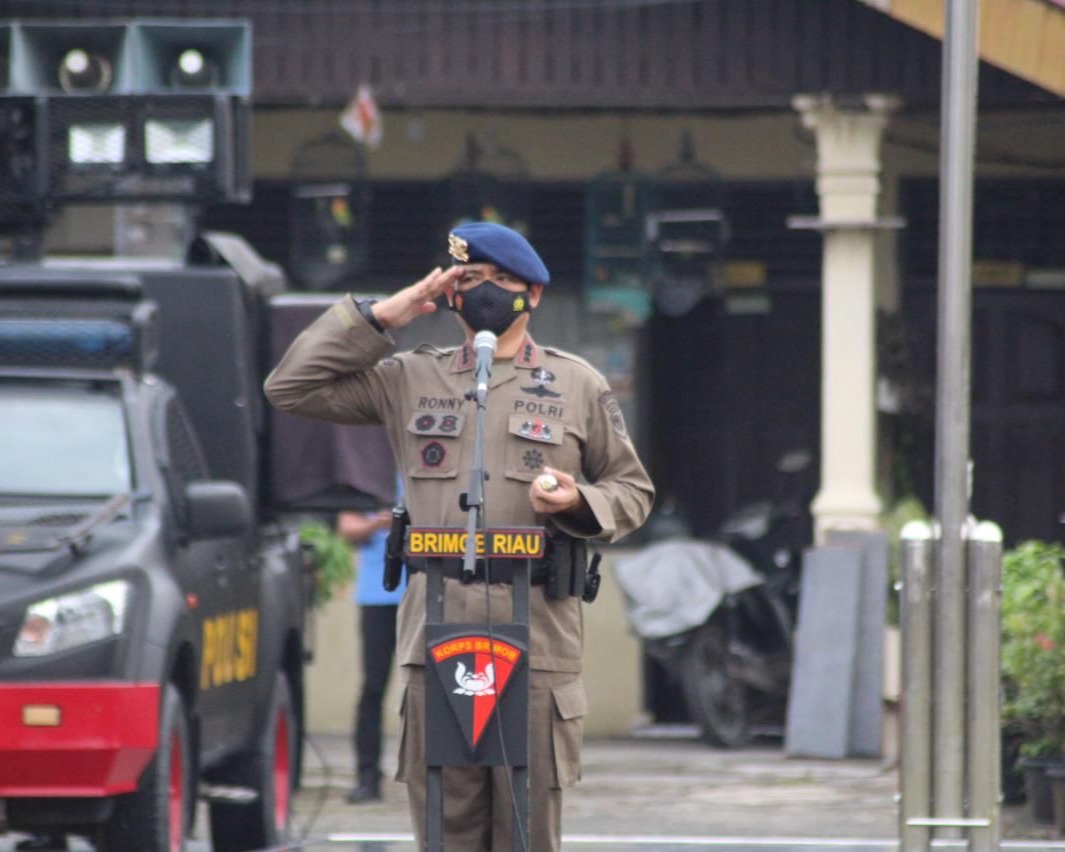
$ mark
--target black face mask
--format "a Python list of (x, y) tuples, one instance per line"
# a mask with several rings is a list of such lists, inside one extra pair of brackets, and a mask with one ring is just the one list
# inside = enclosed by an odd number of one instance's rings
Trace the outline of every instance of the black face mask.
[(458, 313), (474, 332), (489, 330), (498, 336), (504, 333), (518, 316), (530, 310), (529, 295), (527, 291), (514, 293), (486, 280), (473, 288), (456, 294), (451, 308)]

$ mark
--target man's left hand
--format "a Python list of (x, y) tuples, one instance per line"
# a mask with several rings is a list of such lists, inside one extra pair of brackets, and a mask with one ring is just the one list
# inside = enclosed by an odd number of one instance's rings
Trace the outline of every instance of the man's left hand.
[(545, 490), (539, 475), (530, 486), (529, 495), (531, 504), (536, 513), (547, 514), (554, 514), (571, 511), (581, 505), (582, 498), (576, 484), (574, 477), (562, 471), (544, 467), (541, 475), (552, 475), (557, 482), (557, 487), (551, 490)]

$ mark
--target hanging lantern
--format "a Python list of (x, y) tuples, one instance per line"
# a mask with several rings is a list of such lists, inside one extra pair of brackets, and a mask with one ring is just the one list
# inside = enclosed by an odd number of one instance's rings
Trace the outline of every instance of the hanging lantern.
[(472, 221), (487, 221), (505, 225), (527, 236), (529, 203), (526, 178), (527, 170), (525, 163), (516, 152), (501, 146), (490, 137), (480, 143), (472, 133), (467, 135), (464, 155), (459, 167), (444, 179), (446, 199), (446, 217), (439, 246), (447, 246), (446, 234), (459, 224)]
[(367, 273), (369, 192), (365, 161), (361, 148), (344, 132), (336, 130), (303, 145), (293, 158), (290, 215), (292, 239), (291, 272), (304, 289), (319, 291), (354, 290)]
[(652, 196), (653, 182), (650, 177), (632, 168), (631, 145), (626, 137), (621, 143), (618, 168), (598, 175), (589, 182), (585, 195), (585, 241), (584, 290), (585, 304), (590, 311), (618, 316), (627, 325), (639, 325), (649, 316), (651, 309), (646, 246), (644, 237), (645, 221)]
[(721, 291), (724, 252), (728, 239), (728, 223), (723, 207), (723, 197), (720, 179), (712, 170), (696, 162), (690, 133), (682, 135), (679, 162), (662, 170), (657, 177), (651, 209), (646, 217), (645, 235), (648, 247), (652, 297), (657, 308), (667, 315), (680, 315), (690, 312), (703, 297)]

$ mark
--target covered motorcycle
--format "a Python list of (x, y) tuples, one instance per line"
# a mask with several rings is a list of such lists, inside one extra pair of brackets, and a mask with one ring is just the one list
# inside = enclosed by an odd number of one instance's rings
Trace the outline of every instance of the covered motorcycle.
[(748, 742), (758, 721), (782, 722), (791, 666), (792, 617), (776, 585), (725, 544), (688, 538), (678, 538), (655, 543), (617, 561), (614, 575), (624, 594), (630, 625), (643, 642), (647, 653), (664, 666), (681, 684), (691, 718), (699, 725), (707, 742), (718, 747), (738, 747)]

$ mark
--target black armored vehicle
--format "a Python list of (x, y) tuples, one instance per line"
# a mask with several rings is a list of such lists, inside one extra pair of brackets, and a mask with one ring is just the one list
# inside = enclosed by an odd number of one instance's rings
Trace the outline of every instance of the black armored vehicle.
[(261, 849), (286, 841), (292, 796), (298, 780), (303, 716), (304, 633), (314, 582), (294, 527), (265, 500), (267, 414), (260, 389), (268, 355), (263, 333), (268, 298), (283, 282), (221, 235), (214, 244), (235, 262), (143, 266), (122, 263), (0, 266), (0, 821), (13, 831), (89, 837), (99, 850), (181, 851), (200, 797), (209, 802), (211, 840), (215, 851)]

